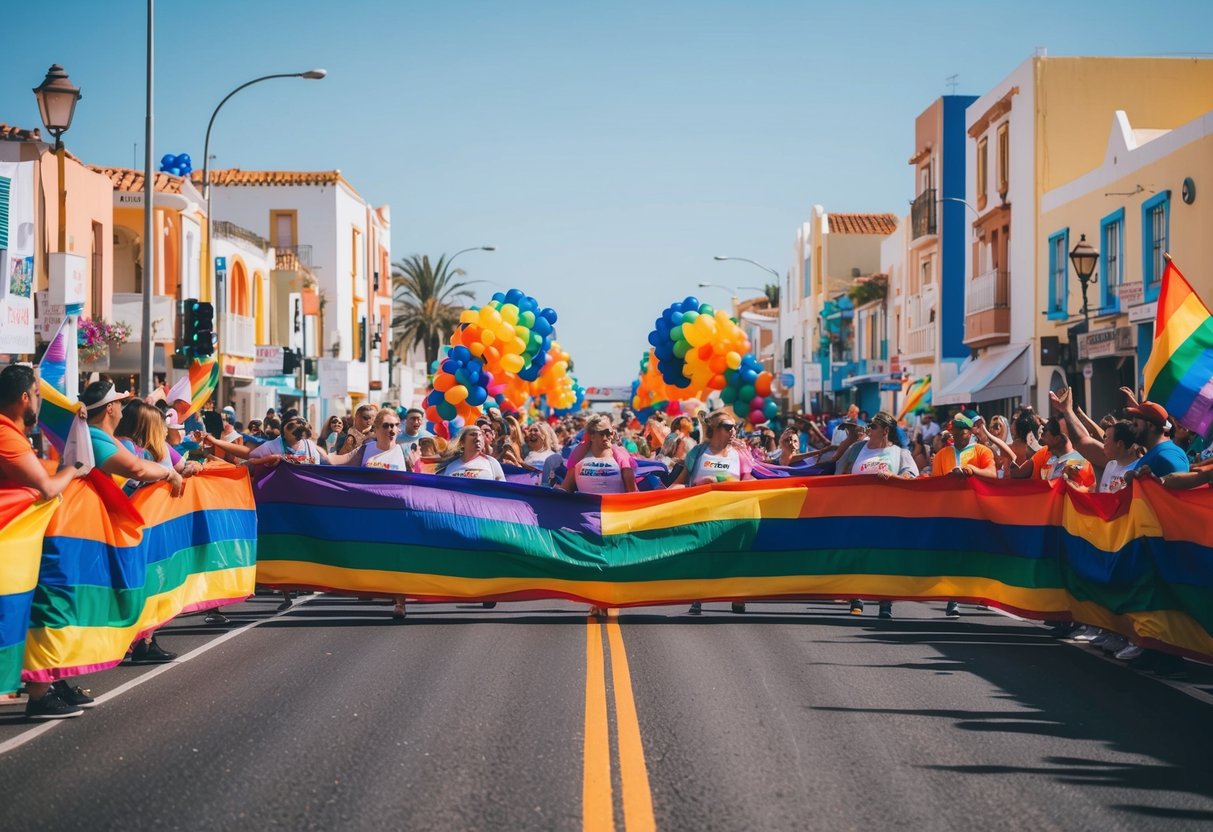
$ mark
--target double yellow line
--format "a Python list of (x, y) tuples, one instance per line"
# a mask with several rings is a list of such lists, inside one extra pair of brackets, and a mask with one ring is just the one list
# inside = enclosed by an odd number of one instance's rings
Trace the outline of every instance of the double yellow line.
[(615, 822), (610, 734), (603, 635), (604, 628), (609, 646), (624, 826), (625, 832), (654, 832), (656, 828), (651, 794), (627, 659), (616, 611), (612, 609), (605, 623), (593, 618), (587, 622), (587, 655), (583, 791), (583, 825), (585, 832), (615, 832)]

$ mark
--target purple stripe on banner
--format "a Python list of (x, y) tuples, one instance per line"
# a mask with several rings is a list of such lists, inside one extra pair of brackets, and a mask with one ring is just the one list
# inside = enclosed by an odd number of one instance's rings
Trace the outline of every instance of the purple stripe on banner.
[(1201, 352), (1184, 373), (1165, 406), (1180, 424), (1201, 435), (1206, 434), (1213, 419), (1213, 396), (1210, 389), (1210, 381), (1213, 377), (1213, 351), (1206, 349)]
[(782, 466), (768, 463), (754, 462), (753, 471), (755, 479), (769, 479), (776, 478), (833, 475), (835, 466), (833, 462), (819, 463), (808, 465), (802, 463), (794, 466)]
[(299, 505), (317, 505), (374, 509), (408, 510), (457, 515), (554, 529), (567, 528), (582, 529), (591, 534), (601, 534), (600, 499), (594, 496), (570, 495), (545, 489), (543, 493), (550, 496), (542, 501), (532, 500), (536, 488), (527, 485), (344, 466), (305, 466), (282, 463), (254, 483), (256, 500)]

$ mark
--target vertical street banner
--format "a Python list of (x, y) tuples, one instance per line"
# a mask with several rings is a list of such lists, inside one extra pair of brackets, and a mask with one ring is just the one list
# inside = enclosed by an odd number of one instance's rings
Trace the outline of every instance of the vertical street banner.
[(33, 196), (34, 162), (10, 163), (0, 161), (0, 353), (31, 353), (35, 351), (33, 290), (34, 284), (34, 213)]

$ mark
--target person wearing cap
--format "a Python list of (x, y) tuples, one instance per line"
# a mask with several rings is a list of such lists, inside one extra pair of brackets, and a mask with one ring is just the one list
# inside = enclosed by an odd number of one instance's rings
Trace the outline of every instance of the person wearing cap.
[(91, 441), (97, 468), (108, 474), (147, 483), (165, 481), (170, 484), (172, 496), (179, 497), (184, 493), (184, 479), (176, 470), (145, 459), (138, 458), (116, 440), (114, 434), (122, 415), (122, 403), (132, 397), (129, 392), (118, 392), (110, 381), (98, 381), (88, 385), (79, 398), (85, 406)]
[(973, 435), (974, 421), (963, 413), (957, 413), (952, 417), (951, 428), (952, 444), (943, 446), (935, 456), (932, 462), (932, 476), (945, 476), (997, 478), (997, 472), (993, 450), (975, 440)]
[(1137, 442), (1146, 452), (1125, 475), (1126, 482), (1145, 474), (1161, 478), (1171, 474), (1191, 471), (1186, 452), (1166, 436), (1165, 431), (1170, 418), (1165, 408), (1158, 404), (1147, 400), (1130, 406), (1125, 411), (1126, 418), (1131, 420), (1137, 433)]

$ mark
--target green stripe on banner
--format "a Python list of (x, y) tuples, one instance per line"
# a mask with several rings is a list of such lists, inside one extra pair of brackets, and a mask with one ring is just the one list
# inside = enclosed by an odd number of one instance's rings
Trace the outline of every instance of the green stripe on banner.
[(55, 629), (71, 626), (98, 627), (125, 627), (134, 624), (143, 612), (147, 599), (178, 588), (192, 575), (255, 565), (256, 559), (255, 540), (228, 540), (182, 549), (167, 559), (149, 564), (146, 581), (143, 587), (124, 589), (95, 585), (51, 586), (40, 583), (34, 593), (32, 619), (41, 627)]
[(21, 681), (21, 674), (24, 652), (24, 643), (21, 643), (0, 648), (0, 694), (6, 694), (14, 692), (19, 688)]
[(1178, 347), (1160, 371), (1148, 393), (1151, 400), (1166, 404), (1187, 372), (1199, 359), (1205, 350), (1205, 340), (1210, 322), (1206, 320)]

